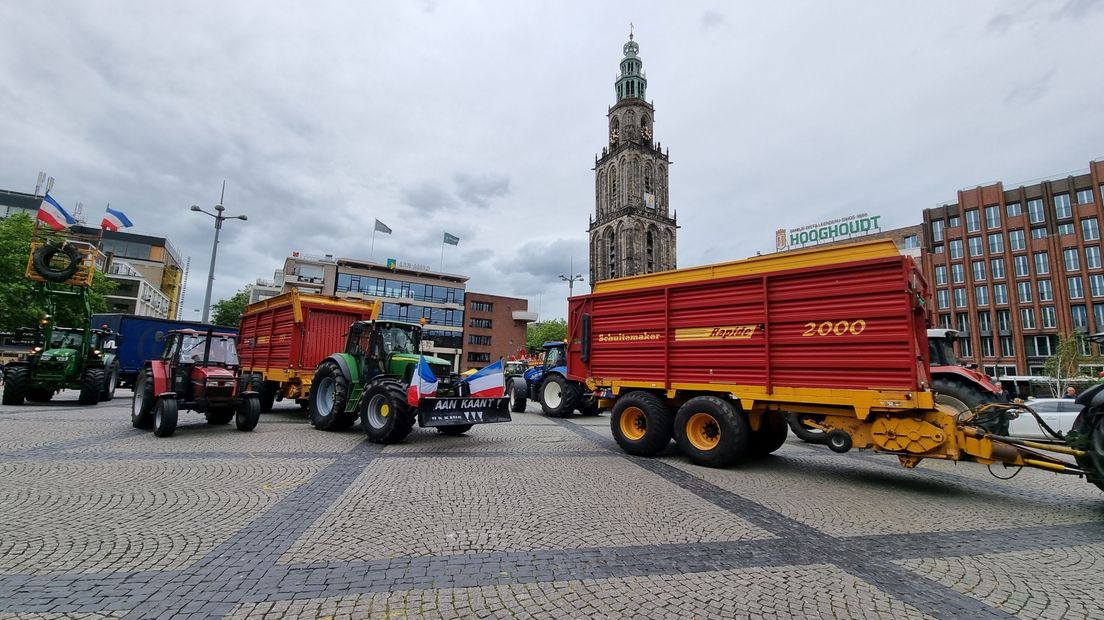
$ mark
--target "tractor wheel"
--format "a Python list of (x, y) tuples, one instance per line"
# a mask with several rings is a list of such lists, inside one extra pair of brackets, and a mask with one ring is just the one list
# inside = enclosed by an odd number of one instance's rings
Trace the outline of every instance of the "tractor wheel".
[[(34, 271), (40, 275), (43, 279), (54, 282), (65, 282), (74, 276), (80, 267), (82, 260), (81, 252), (77, 247), (69, 244), (60, 245), (53, 243), (49, 243), (37, 249), (32, 257), (32, 264)], [(66, 262), (60, 266), (53, 266), (53, 259), (59, 255), (64, 256)]]
[(612, 434), (620, 447), (627, 453), (638, 456), (655, 456), (669, 444), (672, 436), (673, 418), (671, 412), (659, 397), (647, 392), (635, 391), (618, 398), (612, 410), (610, 421)]
[(53, 397), (55, 392), (51, 389), (43, 388), (28, 388), (26, 392), (26, 400), (33, 402), (49, 402)]
[(802, 420), (808, 416), (804, 414), (793, 412), (785, 412), (785, 418), (790, 428), (797, 437), (803, 441), (814, 444), (821, 445), (825, 444), (827, 440), (825, 432), (819, 429), (809, 427), (804, 424)]
[(979, 406), (991, 402), (995, 402), (999, 399), (997, 395), (988, 395), (979, 389), (961, 382), (939, 377), (935, 377), (932, 382), (932, 388), (935, 393), (944, 395), (956, 399), (965, 405), (967, 409), (974, 409)]
[(112, 365), (112, 367), (107, 371), (104, 385), (100, 395), (100, 402), (107, 402), (113, 400), (115, 391), (118, 385), (118, 379), (119, 369), (117, 365)]
[(273, 407), (279, 387), (278, 382), (268, 381), (260, 382), (259, 392), (260, 404), (260, 409), (261, 413), (270, 413)]
[(310, 405), (309, 400), (305, 399), (297, 400), (296, 399), (296, 403), (299, 407), (301, 411), (308, 411)]
[(759, 430), (751, 431), (750, 442), (748, 449), (748, 457), (761, 457), (766, 456), (778, 450), (785, 443), (788, 433), (788, 426), (787, 421), (780, 412), (778, 413), (762, 414)]
[(437, 427), (439, 433), (451, 436), (459, 436), (469, 431), (474, 426), (470, 424), (465, 425), (457, 425)]
[(133, 428), (148, 430), (153, 427), (154, 420), (152, 411), (155, 403), (154, 382), (151, 369), (147, 368), (138, 373), (132, 403), (131, 419)]
[(17, 406), (23, 404), (28, 391), (28, 385), (30, 378), (30, 369), (25, 366), (9, 366), (5, 368), (4, 379), (4, 389), (2, 401), (3, 405), (12, 405)]
[(104, 376), (104, 369), (100, 368), (89, 368), (85, 370), (78, 399), (78, 404), (84, 406), (90, 406), (98, 403), (105, 379)]
[(515, 377), (510, 382), (507, 387), (507, 395), (509, 398), (511, 412), (518, 413), (525, 411), (527, 404), (527, 387), (524, 379)]
[(252, 396), (243, 398), (234, 417), (237, 430), (246, 432), (254, 430), (258, 423), (260, 417), (262, 405), (259, 398), (255, 396)]
[(539, 389), (539, 399), (544, 414), (551, 417), (562, 418), (569, 417), (576, 406), (578, 399), (578, 391), (577, 387), (560, 374), (552, 374), (545, 378)]
[(1092, 483), (1104, 492), (1104, 410), (1085, 407), (1075, 420), (1067, 437), (1077, 434), (1082, 438), (1082, 443), (1076, 447), (1084, 451), (1083, 455), (1075, 458), (1077, 463), (1086, 473), (1086, 480)]
[(210, 425), (224, 425), (229, 423), (234, 417), (234, 410), (229, 407), (218, 407), (209, 410), (204, 414), (207, 422)]
[(676, 442), (694, 464), (710, 467), (723, 467), (731, 464), (743, 457), (747, 453), (751, 438), (750, 428), (746, 416), (729, 402), (714, 396), (698, 396), (687, 401), (679, 410), (675, 418), (674, 431)]
[(592, 395), (587, 395), (579, 399), (578, 410), (581, 415), (591, 417), (600, 415), (597, 398)]
[(373, 383), (364, 393), (360, 412), (361, 425), (370, 442), (385, 444), (395, 443), (405, 438), (412, 428), (416, 417), (414, 411), (408, 406), (404, 389), (398, 382), (385, 380)]
[(355, 414), (346, 414), (349, 392), (349, 380), (338, 365), (332, 362), (323, 362), (315, 372), (309, 395), (309, 407), (311, 423), (319, 430), (335, 431), (348, 429), (356, 420)]
[(160, 437), (169, 437), (175, 432), (177, 424), (178, 412), (178, 404), (174, 397), (164, 397), (162, 398), (157, 398), (153, 406), (153, 431), (155, 436)]

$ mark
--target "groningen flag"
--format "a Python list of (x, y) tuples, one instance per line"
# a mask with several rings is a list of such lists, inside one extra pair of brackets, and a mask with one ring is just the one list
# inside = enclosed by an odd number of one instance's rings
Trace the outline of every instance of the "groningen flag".
[(460, 239), (459, 237), (451, 234), (445, 231), (444, 233), (443, 243), (455, 246), (457, 246)]

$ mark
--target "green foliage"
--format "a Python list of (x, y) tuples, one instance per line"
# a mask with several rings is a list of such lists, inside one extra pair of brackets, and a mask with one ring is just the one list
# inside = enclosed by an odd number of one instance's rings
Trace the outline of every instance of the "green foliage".
[(1074, 378), (1082, 376), (1081, 365), (1099, 363), (1100, 358), (1096, 356), (1085, 355), (1082, 350), (1081, 338), (1076, 334), (1064, 333), (1059, 335), (1059, 342), (1054, 354), (1044, 362), (1044, 372), (1054, 380), (1051, 386), (1055, 397), (1062, 396)]
[(241, 315), (249, 302), (249, 291), (247, 287), (240, 290), (228, 299), (221, 300), (213, 306), (213, 316), (212, 320), (213, 324), (235, 327), (239, 325)]
[[(25, 278), (25, 271), (29, 256), (34, 223), (29, 215), (17, 214), (0, 220), (0, 331), (12, 331), (21, 327), (33, 327), (46, 312), (41, 291), (41, 284)], [(63, 326), (83, 327), (89, 322), (83, 307), (75, 298), (59, 297), (56, 301), (55, 324)], [(115, 287), (101, 272), (96, 272), (88, 294), (92, 312), (103, 312), (108, 307), (104, 296)]]
[(567, 323), (565, 319), (553, 319), (553, 320), (529, 324), (527, 331), (527, 348), (530, 350), (540, 350), (542, 344), (547, 341), (564, 340), (567, 334)]

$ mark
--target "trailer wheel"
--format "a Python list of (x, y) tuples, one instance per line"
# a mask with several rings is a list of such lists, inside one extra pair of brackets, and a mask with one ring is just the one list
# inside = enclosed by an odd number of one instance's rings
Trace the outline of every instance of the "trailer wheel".
[(627, 453), (638, 456), (654, 456), (664, 449), (669, 443), (672, 437), (673, 419), (671, 412), (659, 397), (648, 392), (633, 391), (618, 398), (612, 410), (610, 421), (612, 434), (620, 447)]
[(115, 391), (118, 385), (118, 378), (119, 370), (118, 365), (113, 365), (106, 374), (106, 378), (103, 389), (100, 394), (100, 402), (107, 402), (113, 400)]
[(15, 406), (22, 405), (26, 396), (30, 377), (29, 367), (24, 366), (6, 366), (4, 373), (4, 389), (2, 401), (3, 405)]
[(89, 368), (85, 370), (78, 399), (78, 404), (84, 406), (90, 406), (99, 403), (100, 394), (104, 384), (104, 370), (101, 368)]
[(935, 393), (951, 397), (963, 403), (967, 409), (974, 409), (981, 405), (999, 400), (996, 395), (988, 396), (981, 390), (958, 381), (936, 376), (932, 382), (932, 388)]
[(551, 417), (562, 418), (568, 417), (575, 408), (578, 400), (578, 392), (577, 387), (560, 374), (551, 374), (542, 381), (539, 391), (540, 403), (544, 414)]
[(260, 399), (255, 396), (250, 396), (242, 399), (237, 412), (234, 417), (236, 426), (239, 431), (248, 432), (254, 430), (259, 421), (261, 410), (261, 404)]
[(154, 384), (151, 370), (147, 368), (139, 372), (134, 390), (131, 415), (132, 426), (137, 429), (148, 430), (153, 427), (153, 416), (152, 411), (155, 403)]
[(803, 423), (803, 419), (808, 418), (806, 414), (791, 412), (785, 412), (786, 421), (793, 432), (798, 438), (805, 442), (820, 445), (825, 444), (827, 440), (825, 432), (819, 429), (809, 427)]
[(346, 410), (349, 392), (349, 380), (336, 363), (326, 361), (321, 364), (314, 375), (309, 396), (310, 419), (316, 429), (331, 431), (343, 430), (355, 423), (355, 415), (346, 415)]
[(174, 433), (177, 425), (178, 411), (178, 403), (174, 398), (168, 397), (157, 398), (153, 406), (153, 431), (155, 436), (160, 437), (169, 437)]
[(759, 430), (751, 432), (749, 448), (749, 457), (764, 457), (778, 450), (785, 443), (788, 433), (788, 423), (781, 413), (763, 413), (761, 417)]
[(259, 382), (260, 413), (267, 413), (271, 412), (274, 404), (279, 387), (278, 382), (268, 381)]
[(687, 401), (679, 410), (675, 418), (674, 431), (676, 442), (686, 455), (696, 464), (711, 467), (722, 467), (732, 464), (747, 454), (751, 436), (750, 428), (745, 414), (727, 401), (714, 396), (698, 396)]
[(457, 425), (437, 427), (439, 433), (451, 436), (459, 436), (469, 431), (474, 426), (470, 424), (465, 425)]
[(361, 400), (360, 418), (362, 428), (372, 443), (389, 444), (398, 442), (405, 438), (412, 429), (415, 419), (414, 413), (408, 406), (404, 389), (398, 382), (385, 380), (373, 383), (365, 392)]
[(221, 425), (228, 424), (234, 417), (234, 410), (228, 407), (218, 407), (210, 410), (205, 413), (205, 417), (208, 424), (213, 425)]
[(510, 400), (510, 408), (511, 412), (518, 413), (525, 411), (527, 404), (527, 387), (523, 378), (515, 377), (511, 379), (507, 389), (507, 395)]
[(28, 388), (26, 391), (26, 400), (33, 402), (49, 402), (54, 397), (54, 390), (40, 387), (38, 388)]
[(581, 415), (591, 417), (600, 415), (600, 411), (597, 398), (593, 397), (593, 395), (588, 395), (579, 399), (578, 410)]
[[(77, 247), (69, 244), (59, 245), (55, 243), (49, 243), (37, 249), (32, 257), (32, 267), (43, 279), (54, 282), (65, 282), (74, 276), (81, 265), (82, 259), (81, 252)], [(65, 264), (55, 267), (52, 263), (58, 255), (64, 256)]]

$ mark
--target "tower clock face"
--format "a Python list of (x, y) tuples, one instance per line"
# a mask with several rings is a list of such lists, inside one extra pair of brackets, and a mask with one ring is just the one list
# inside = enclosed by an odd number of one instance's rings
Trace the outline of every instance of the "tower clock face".
[(646, 140), (650, 139), (651, 135), (651, 132), (649, 127), (645, 126), (641, 128), (641, 133), (644, 139)]
[(610, 131), (610, 141), (613, 142), (617, 142), (619, 137), (618, 132), (616, 129), (614, 129)]

